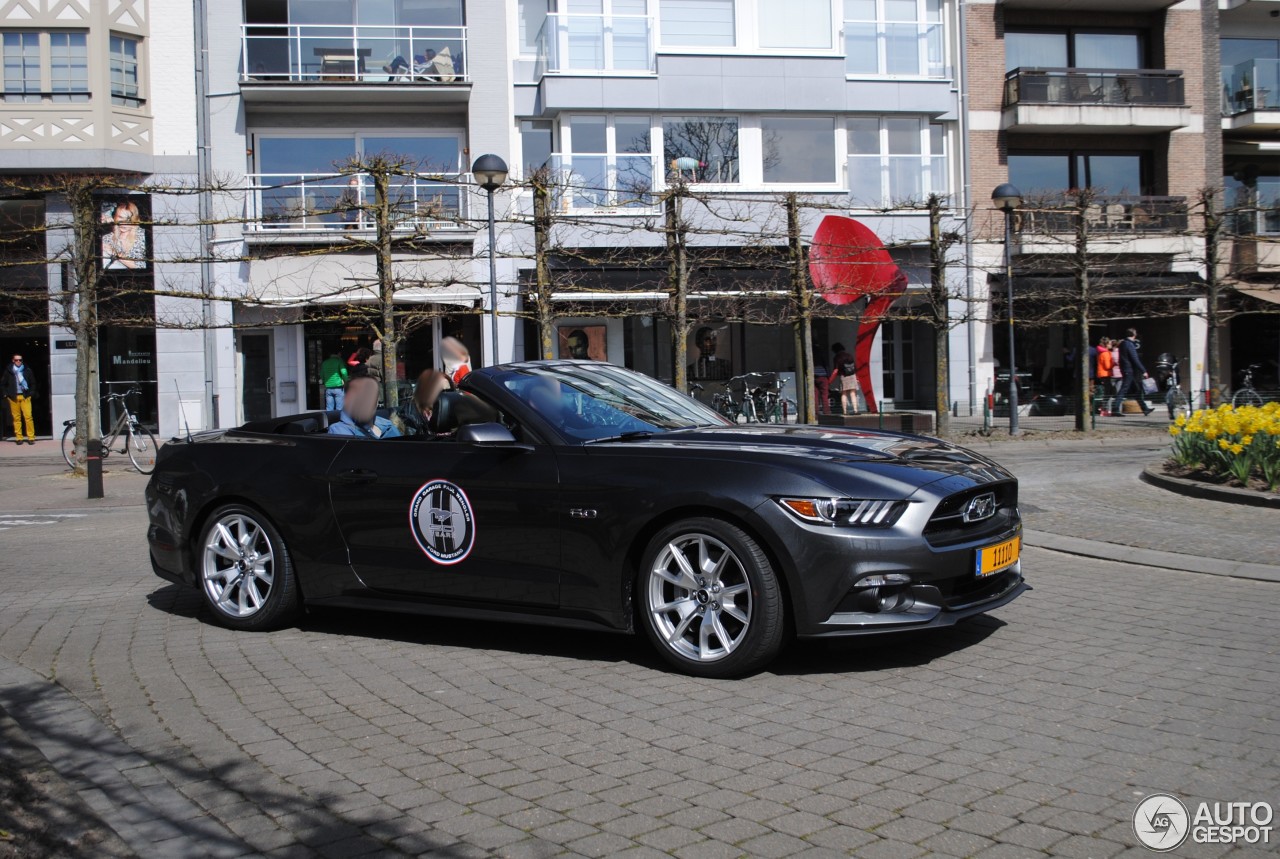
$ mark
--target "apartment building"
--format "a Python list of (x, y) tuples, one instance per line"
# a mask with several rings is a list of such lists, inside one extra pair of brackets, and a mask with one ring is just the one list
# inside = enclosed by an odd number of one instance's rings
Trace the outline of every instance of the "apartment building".
[[(197, 185), (193, 17), (191, 3), (164, 3), (164, 14), (151, 14), (157, 5), (141, 0), (107, 0), (103, 2), (0, 2), (0, 48), (3, 52), (4, 86), (0, 109), (0, 180), (11, 188), (0, 203), (1, 246), (8, 289), (33, 296), (9, 306), (8, 320), (27, 324), (0, 329), (0, 351), (21, 353), (48, 393), (35, 401), (37, 431), (46, 435), (74, 416), (75, 339), (58, 325), (57, 307), (38, 297), (46, 285), (52, 294), (60, 293), (69, 276), (65, 261), (68, 210), (60, 195), (29, 190), (49, 186), (48, 177), (81, 171), (141, 183)], [(195, 228), (151, 228), (146, 222), (195, 223), (193, 197), (163, 198), (123, 190), (101, 198), (103, 222), (138, 219), (145, 253), (131, 263), (104, 261), (102, 290), (112, 298), (100, 336), (100, 377), (106, 391), (138, 387), (143, 395), (134, 404), (144, 421), (167, 432), (177, 432), (183, 408), (198, 427), (206, 419), (201, 405), (212, 400), (218, 333), (148, 323), (152, 320), (201, 319), (200, 301), (148, 295), (163, 284), (169, 292), (200, 290), (200, 266), (178, 261), (200, 244)], [(232, 390), (231, 351), (227, 345), (222, 383)], [(109, 324), (116, 311), (131, 320), (129, 325)]]
[[(1024, 203), (1015, 218), (1012, 245), (1015, 299), (1025, 310), (1016, 315), (1017, 367), (1025, 385), (1040, 387), (1070, 383), (1064, 349), (1074, 348), (1066, 325), (1036, 324), (1035, 314), (1046, 316), (1043, 299), (1060, 302), (1078, 267), (1073, 255), (1079, 218), (1086, 219), (1088, 268), (1096, 295), (1094, 335), (1121, 335), (1130, 324), (1140, 328), (1149, 358), (1165, 352), (1192, 357), (1186, 379), (1197, 391), (1204, 388), (1205, 332), (1202, 320), (1190, 313), (1201, 309), (1195, 286), (1203, 277), (1203, 241), (1196, 236), (1200, 191), (1218, 185), (1221, 161), (1215, 69), (1217, 10), (1213, 0), (970, 0), (966, 3), (971, 177), (974, 198), (982, 203), (1000, 183), (1009, 182), (1022, 192)], [(991, 294), (995, 319), (1004, 319), (1003, 215), (989, 206), (974, 221), (974, 266), (988, 271), (983, 287)], [(1007, 324), (984, 327), (981, 376), (994, 382), (997, 366), (1008, 363)], [(1089, 189), (1094, 196), (1083, 212), (1071, 211), (1071, 189)]]
[[(552, 279), (570, 285), (554, 295), (565, 313), (558, 321), (560, 355), (589, 334), (593, 353), (665, 380), (673, 377), (670, 327), (662, 309), (667, 269), (643, 250), (663, 241), (646, 223), (663, 220), (646, 191), (662, 192), (677, 175), (693, 194), (715, 202), (697, 207), (699, 222), (691, 233), (695, 317), (688, 344), (690, 378), (702, 384), (747, 371), (794, 371), (797, 363), (792, 328), (776, 324), (786, 306), (783, 267), (759, 263), (762, 246), (784, 247), (781, 195), (795, 191), (802, 201), (801, 230), (806, 243), (824, 214), (855, 215), (886, 241), (911, 282), (905, 304), (919, 303), (926, 284), (928, 221), (918, 206), (931, 192), (944, 195), (956, 213), (964, 210), (957, 68), (961, 60), (956, 2), (924, 0), (516, 0), (509, 25), (514, 74), (514, 167), (519, 174), (546, 167), (559, 187), (554, 208), (566, 223), (555, 238), (561, 252)], [(878, 395), (906, 408), (933, 408), (935, 397), (933, 332), (919, 322), (906, 319), (886, 324), (873, 360)], [(970, 329), (962, 325), (953, 333), (952, 399), (968, 410), (972, 394), (965, 370)], [(831, 344), (854, 344), (855, 324), (827, 318), (815, 324), (815, 349), (820, 363), (829, 363)], [(707, 370), (707, 334), (714, 335), (715, 370)], [(962, 266), (951, 273), (957, 295), (965, 294)], [(749, 245), (756, 254), (734, 253)]]
[(1280, 3), (1275, 0), (1220, 0), (1218, 29), (1221, 76), (1224, 208), (1234, 211), (1229, 226), (1234, 237), (1225, 256), (1228, 274), (1239, 283), (1242, 314), (1232, 319), (1223, 337), (1223, 365), (1234, 374), (1255, 363), (1264, 365), (1259, 385), (1274, 385), (1280, 358), (1280, 315), (1275, 314), (1280, 300)]

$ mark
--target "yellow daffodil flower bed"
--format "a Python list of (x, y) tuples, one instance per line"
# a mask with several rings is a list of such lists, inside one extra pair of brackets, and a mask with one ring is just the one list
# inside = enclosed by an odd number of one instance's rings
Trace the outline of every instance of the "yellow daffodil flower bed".
[(1233, 407), (1225, 404), (1213, 409), (1197, 410), (1189, 416), (1181, 416), (1168, 428), (1173, 440), (1173, 460), (1182, 467), (1202, 469), (1216, 476), (1229, 476), (1242, 485), (1248, 486), (1251, 477), (1256, 476), (1273, 492), (1280, 483), (1280, 401), (1260, 406)]

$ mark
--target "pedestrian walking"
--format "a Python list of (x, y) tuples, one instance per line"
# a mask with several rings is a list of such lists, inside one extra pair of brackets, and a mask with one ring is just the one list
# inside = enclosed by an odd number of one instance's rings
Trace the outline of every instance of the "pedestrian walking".
[(320, 370), (320, 378), (325, 391), (325, 410), (330, 411), (341, 411), (344, 401), (344, 387), (350, 373), (346, 364), (341, 358), (338, 350), (334, 349), (326, 359), (322, 362)]
[(1155, 410), (1147, 404), (1143, 381), (1150, 377), (1139, 356), (1140, 343), (1136, 329), (1129, 328), (1119, 346), (1121, 378), (1120, 386), (1112, 406), (1113, 416), (1123, 416), (1123, 401), (1130, 396), (1136, 399), (1145, 417)]
[(833, 361), (833, 369), (828, 378), (829, 387), (833, 390), (838, 390), (841, 395), (841, 414), (859, 415), (856, 375), (856, 359), (851, 353), (847, 352), (842, 343), (834, 343), (831, 348), (834, 354)]
[(1106, 401), (1109, 395), (1113, 393), (1111, 385), (1111, 374), (1113, 363), (1110, 338), (1103, 335), (1094, 349), (1095, 355), (1094, 377), (1095, 381), (1095, 397), (1099, 402), (1104, 415), (1110, 415)]
[(13, 424), (14, 443), (19, 445), (25, 442), (22, 438), (25, 421), (26, 437), (25, 443), (35, 445), (35, 433), (32, 409), (32, 399), (37, 393), (34, 375), (25, 365), (22, 355), (16, 353), (12, 357), (10, 367), (4, 375), (0, 390), (8, 402)]

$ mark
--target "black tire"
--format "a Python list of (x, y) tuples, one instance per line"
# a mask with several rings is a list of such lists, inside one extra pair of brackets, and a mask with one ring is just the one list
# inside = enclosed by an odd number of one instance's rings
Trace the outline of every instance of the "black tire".
[[(208, 518), (195, 549), (196, 570), (202, 596), (219, 624), (235, 629), (254, 631), (264, 631), (291, 625), (300, 610), (300, 598), (294, 569), (283, 539), (270, 520), (255, 508), (231, 503), (216, 509)], [(269, 571), (262, 562), (264, 549), (271, 555)], [(268, 587), (263, 595), (263, 583)]]
[(129, 458), (136, 469), (143, 474), (151, 474), (155, 469), (158, 447), (155, 437), (150, 431), (138, 425), (134, 425), (126, 436), (126, 445)]
[(64, 460), (70, 469), (76, 470), (76, 455), (74, 445), (74, 438), (76, 428), (74, 422), (67, 424), (64, 430), (61, 442), (61, 449)]
[(1236, 392), (1233, 396), (1232, 401), (1233, 408), (1249, 406), (1260, 407), (1264, 404), (1260, 395), (1252, 389), (1245, 389)]
[(781, 589), (769, 559), (754, 539), (737, 527), (718, 519), (700, 516), (675, 523), (657, 533), (645, 549), (637, 581), (637, 608), (641, 615), (640, 623), (659, 654), (682, 673), (709, 678), (737, 678), (760, 670), (776, 657), (785, 634), (785, 614)]

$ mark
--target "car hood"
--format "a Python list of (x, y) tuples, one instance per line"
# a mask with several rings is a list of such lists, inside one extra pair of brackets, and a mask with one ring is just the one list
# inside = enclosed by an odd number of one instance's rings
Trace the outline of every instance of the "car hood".
[(992, 461), (969, 450), (934, 438), (881, 431), (798, 425), (751, 424), (747, 425), (704, 427), (672, 431), (619, 443), (632, 448), (695, 450), (702, 454), (746, 455), (775, 461), (786, 460), (789, 468), (804, 471), (825, 482), (843, 484), (850, 473), (871, 473), (903, 490), (946, 480), (939, 490), (946, 492), (960, 491), (976, 485), (1014, 479), (1012, 475)]

